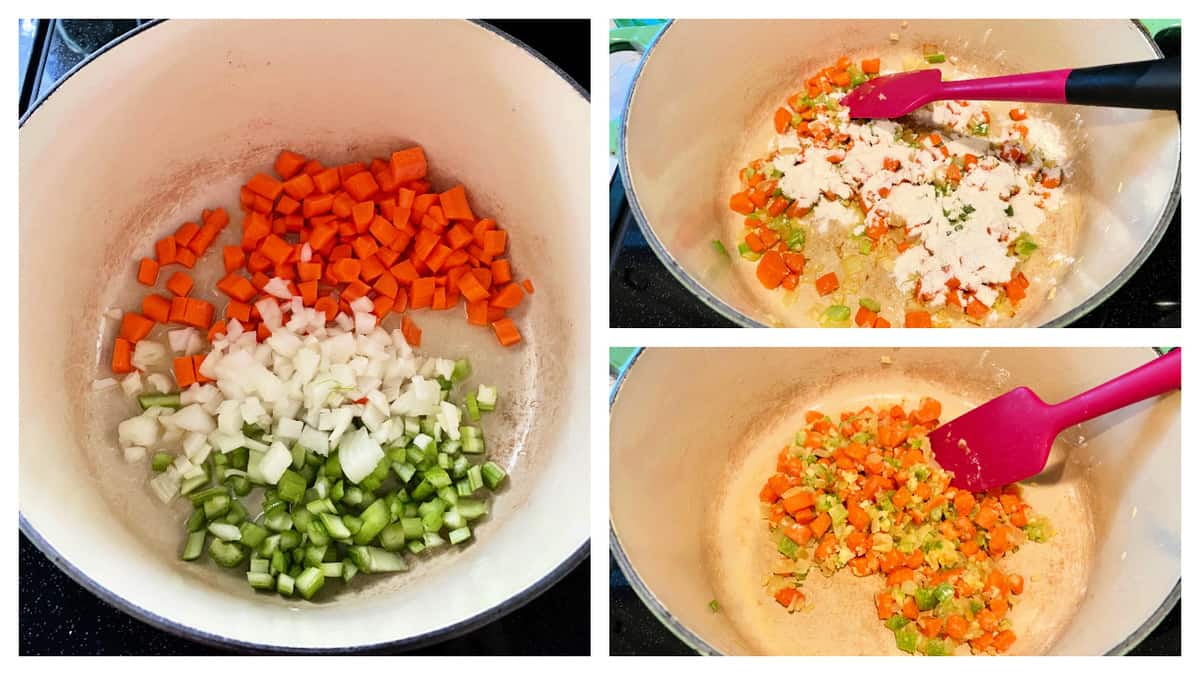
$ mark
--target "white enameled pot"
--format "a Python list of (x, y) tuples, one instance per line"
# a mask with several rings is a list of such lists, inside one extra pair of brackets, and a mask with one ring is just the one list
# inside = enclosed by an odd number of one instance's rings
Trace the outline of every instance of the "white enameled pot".
[[(878, 55), (935, 42), (968, 63), (998, 74), (1144, 60), (1162, 56), (1156, 45), (1136, 21), (1108, 20), (912, 20), (903, 29), (899, 20), (677, 20), (668, 25), (647, 50), (630, 92), (620, 130), (620, 167), (632, 210), (653, 250), (675, 277), (711, 308), (742, 326), (774, 325), (800, 319), (776, 316), (748, 287), (746, 280), (715, 260), (711, 242), (736, 215), (728, 209), (728, 196), (737, 189), (736, 171), (765, 150), (771, 111), (794, 90), (797, 74), (815, 71), (842, 55)], [(1074, 264), (1047, 303), (1025, 321), (1028, 326), (1069, 325), (1104, 301), (1126, 282), (1154, 250), (1174, 214), (1179, 202), (1180, 128), (1175, 112), (1036, 105), (1068, 129), (1068, 143), (1074, 154), (1072, 181), (1081, 212)], [(889, 38), (893, 32), (901, 37), (894, 45)]]
[[(723, 540), (711, 537), (721, 516), (714, 508), (736, 503), (722, 498), (731, 472), (764, 446), (770, 466), (779, 447), (776, 431), (793, 434), (795, 427), (775, 429), (777, 420), (788, 419), (848, 385), (877, 395), (897, 381), (919, 383), (912, 397), (939, 390), (977, 404), (1021, 384), (1028, 385), (1049, 403), (1059, 401), (1155, 358), (1152, 349), (968, 349), (797, 348), (791, 349), (647, 349), (640, 352), (617, 384), (610, 412), (610, 505), (613, 555), (638, 595), (670, 630), (700, 653), (746, 655), (764, 651), (755, 647), (755, 627), (737, 622), (732, 611), (710, 611), (709, 602), (716, 597), (729, 606), (744, 598), (774, 606), (758, 584), (766, 567), (734, 597), (722, 596), (722, 571), (716, 563), (730, 547), (771, 546), (761, 519)], [(1057, 634), (1019, 637), (1033, 652), (1074, 655), (1123, 654), (1139, 643), (1174, 606), (1180, 595), (1181, 497), (1180, 393), (1145, 401), (1071, 429), (1061, 435), (1062, 453), (1032, 484), (1044, 491), (1065, 480), (1082, 498), (1079, 512), (1091, 517), (1051, 522), (1057, 533), (1046, 546), (1076, 538), (1085, 579), (1072, 578), (1071, 588), (1027, 586), (1026, 593), (1062, 594), (1061, 603), (1079, 602), (1056, 628)], [(868, 595), (845, 601), (857, 608), (842, 615), (829, 607), (839, 598), (826, 598), (807, 615), (788, 619), (790, 630), (817, 629), (812, 622), (848, 630), (881, 631)], [(731, 498), (757, 506), (757, 489), (771, 471), (769, 467), (747, 492)], [(772, 645), (781, 652), (789, 652), (788, 645)]]
[[(586, 555), (588, 536), (588, 285), (577, 264), (588, 257), (588, 99), (582, 90), (528, 47), (490, 27), (465, 21), (173, 21), (146, 26), (87, 60), (26, 116), (20, 131), (20, 505), (22, 530), (69, 575), (105, 600), (150, 623), (179, 634), (231, 647), (314, 651), (428, 644), (482, 625), (519, 606), (558, 580)], [(151, 254), (153, 241), (218, 204), (237, 215), (237, 185), (269, 166), (283, 147), (334, 163), (380, 156), (415, 142), (425, 146), (435, 187), (467, 183), (475, 212), (493, 217), (509, 230), (513, 268), (534, 278), (537, 293), (515, 316), (526, 340), (516, 349), (500, 348), (491, 332), (467, 325), (461, 311), (417, 313), (428, 353), (471, 358), (476, 382), (495, 383), (502, 391), (500, 409), (483, 423), (488, 443), (511, 475), (469, 547), (418, 561), (409, 573), (366, 579), (330, 600), (308, 604), (253, 592), (240, 574), (178, 560), (185, 508), (164, 509), (147, 489), (148, 465), (124, 463), (116, 444), (115, 421), (131, 414), (118, 389), (93, 394), (90, 384), (107, 373), (116, 322), (103, 317), (109, 307), (136, 309), (146, 289), (133, 282), (137, 258)]]

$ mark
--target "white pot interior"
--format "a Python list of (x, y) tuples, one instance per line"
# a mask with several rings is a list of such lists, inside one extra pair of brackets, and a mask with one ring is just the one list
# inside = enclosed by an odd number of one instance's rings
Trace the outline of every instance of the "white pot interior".
[[(760, 653), (751, 630), (731, 618), (732, 611), (711, 612), (707, 604), (715, 597), (724, 607), (742, 599), (721, 596), (727, 586), (717, 575), (715, 562), (731, 547), (767, 542), (767, 527), (749, 527), (737, 542), (710, 540), (731, 472), (765, 442), (771, 459), (781, 444), (774, 431), (796, 431), (773, 423), (813, 407), (845, 383), (878, 394), (896, 378), (922, 384), (917, 397), (933, 389), (977, 404), (1019, 385), (1028, 385), (1047, 402), (1057, 402), (1149, 361), (1155, 354), (1149, 349), (651, 349), (643, 351), (625, 374), (611, 409), (611, 521), (625, 573), (658, 616), (695, 649), (730, 654)], [(1149, 400), (1063, 432), (1059, 459), (1031, 483), (1036, 491), (1066, 480), (1077, 488), (1091, 522), (1052, 522), (1060, 537), (1091, 537), (1074, 617), (1052, 635), (1022, 635), (1014, 612), (1015, 652), (1096, 655), (1132, 648), (1153, 626), (1180, 579), (1180, 395), (1176, 393)], [(884, 632), (868, 596), (845, 613), (819, 606), (788, 624), (792, 631), (854, 630), (859, 626)], [(1053, 602), (1073, 603), (1069, 589), (1051, 587), (1047, 579), (1045, 590)], [(741, 498), (753, 501), (770, 470)], [(672, 509), (669, 528), (660, 517), (664, 505), (689, 505)], [(756, 583), (749, 583), (746, 597), (766, 596)]]
[[(528, 599), (580, 558), (588, 537), (588, 282), (573, 261), (587, 259), (588, 100), (532, 53), (485, 27), (461, 21), (170, 21), (141, 32), (104, 53), (71, 77), (26, 121), (20, 133), (21, 512), (32, 535), (90, 586), (136, 614), (190, 635), (263, 647), (338, 648), (447, 635), (498, 615)], [(526, 340), (517, 349), (500, 348), (490, 331), (466, 325), (462, 311), (415, 313), (426, 353), (470, 357), (476, 372), (471, 382), (493, 382), (501, 386), (502, 408), (484, 424), (489, 447), (510, 470), (510, 485), (499, 494), (474, 543), (455, 553), (421, 559), (409, 573), (370, 579), (322, 603), (289, 602), (249, 590), (242, 575), (178, 561), (187, 506), (164, 509), (145, 485), (147, 464), (125, 465), (116, 446), (115, 422), (133, 413), (118, 392), (91, 393), (92, 380), (107, 376), (116, 323), (102, 316), (109, 306), (135, 310), (147, 289), (135, 283), (135, 260), (152, 253), (152, 243), (208, 207), (223, 206), (234, 216), (224, 238), (241, 237), (236, 188), (285, 147), (333, 163), (382, 155), (416, 142), (425, 147), (435, 189), (465, 182), (475, 210), (509, 229), (514, 270), (535, 280), (536, 295), (514, 314)], [(218, 274), (220, 239), (197, 269), (198, 278)]]
[[(728, 196), (738, 190), (736, 171), (767, 148), (772, 111), (795, 90), (801, 78), (846, 54), (853, 59), (919, 50), (923, 43), (936, 43), (985, 75), (1098, 65), (1156, 58), (1156, 47), (1134, 22), (1111, 20), (938, 20), (911, 20), (903, 30), (899, 20), (682, 20), (668, 26), (647, 54), (631, 94), (624, 122), (623, 163), (630, 198), (652, 244), (669, 268), (707, 303), (739, 323), (772, 325), (797, 319), (772, 310), (747, 288), (753, 274), (734, 274), (710, 247), (713, 237), (740, 228), (738, 216), (728, 208)], [(1180, 151), (1179, 123), (1176, 113), (1069, 106), (1028, 106), (1057, 120), (1068, 132), (1074, 158), (1069, 199), (1077, 201), (1081, 213), (1074, 264), (1051, 299), (1025, 320), (1027, 325), (1059, 324), (1076, 318), (1111, 294), (1153, 250), (1177, 204)], [(899, 43), (889, 42), (890, 33), (900, 33)]]

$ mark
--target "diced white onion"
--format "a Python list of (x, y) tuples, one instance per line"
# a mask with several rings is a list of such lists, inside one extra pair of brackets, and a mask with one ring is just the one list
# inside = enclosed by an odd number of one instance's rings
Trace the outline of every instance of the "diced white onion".
[(126, 396), (132, 397), (136, 396), (143, 391), (143, 384), (140, 372), (134, 371), (121, 380), (120, 385)]
[(344, 474), (353, 482), (357, 483), (373, 472), (376, 467), (384, 457), (384, 453), (379, 443), (372, 439), (365, 430), (359, 429), (349, 433), (339, 446), (339, 460)]
[(141, 446), (130, 446), (125, 448), (123, 454), (126, 461), (130, 463), (135, 463), (140, 461), (145, 458), (146, 452), (146, 448)]
[(155, 417), (141, 415), (121, 422), (118, 426), (118, 438), (121, 444), (126, 447), (133, 446), (151, 447), (159, 440), (159, 424)]

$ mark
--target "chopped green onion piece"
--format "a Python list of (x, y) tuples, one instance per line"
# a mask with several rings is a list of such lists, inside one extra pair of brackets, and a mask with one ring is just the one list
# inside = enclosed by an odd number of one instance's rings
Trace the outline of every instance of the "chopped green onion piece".
[(713, 599), (707, 604), (711, 612), (716, 613), (720, 611), (720, 606), (717, 600)]
[(941, 53), (935, 54), (929, 54), (924, 57), (926, 61), (931, 64), (937, 64), (945, 62), (946, 58), (945, 54)]
[(724, 245), (720, 240), (714, 239), (711, 244), (715, 252), (723, 256), (728, 257), (728, 252)]

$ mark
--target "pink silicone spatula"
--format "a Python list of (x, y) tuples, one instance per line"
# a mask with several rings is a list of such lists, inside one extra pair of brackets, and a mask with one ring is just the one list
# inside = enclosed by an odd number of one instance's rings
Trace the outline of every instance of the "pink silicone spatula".
[(935, 458), (942, 468), (954, 473), (952, 484), (956, 487), (978, 492), (1028, 478), (1040, 473), (1045, 466), (1055, 438), (1064, 429), (1154, 396), (1181, 388), (1181, 350), (1177, 349), (1140, 367), (1063, 402), (1053, 405), (1045, 403), (1028, 387), (1019, 387), (980, 406), (935, 429), (929, 434)]
[(903, 116), (930, 102), (941, 100), (978, 100), (1068, 104), (1149, 109), (1178, 109), (1180, 102), (1180, 58), (1174, 57), (1140, 62), (1038, 72), (968, 80), (942, 81), (941, 71), (935, 68), (876, 77), (856, 87), (842, 99), (841, 104), (849, 107), (851, 118), (894, 118)]

